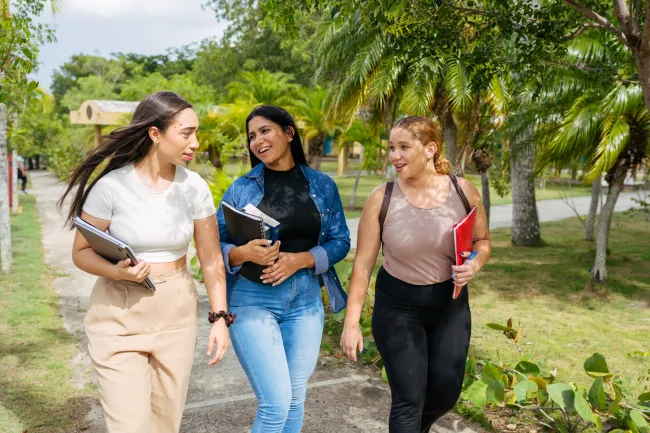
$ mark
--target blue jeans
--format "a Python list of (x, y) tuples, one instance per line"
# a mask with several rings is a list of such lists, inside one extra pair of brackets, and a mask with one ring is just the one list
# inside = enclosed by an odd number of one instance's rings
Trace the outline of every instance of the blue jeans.
[(315, 368), (319, 354), (324, 322), (324, 314), (318, 277), (305, 270), (301, 270), (278, 286), (253, 282), (240, 275), (231, 289), (229, 307), (237, 316), (236, 321), (230, 329), (230, 336), (237, 356), (247, 375), (258, 401), (258, 409), (251, 433), (299, 433), (303, 422), (307, 383)]

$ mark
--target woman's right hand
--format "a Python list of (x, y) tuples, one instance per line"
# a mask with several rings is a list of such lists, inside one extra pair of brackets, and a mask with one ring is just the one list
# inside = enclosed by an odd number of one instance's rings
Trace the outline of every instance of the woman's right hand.
[(340, 344), (345, 355), (353, 361), (357, 362), (357, 350), (362, 353), (364, 349), (363, 342), (363, 336), (359, 324), (345, 325), (341, 337)]
[(131, 266), (131, 259), (126, 259), (119, 262), (115, 265), (117, 274), (115, 280), (125, 280), (140, 283), (146, 279), (150, 275), (151, 269), (151, 265), (142, 259), (141, 258), (136, 266)]
[(243, 246), (245, 261), (249, 261), (264, 266), (270, 266), (274, 264), (279, 255), (280, 241), (276, 241), (272, 246), (269, 246), (270, 240), (258, 239), (257, 240), (253, 240)]

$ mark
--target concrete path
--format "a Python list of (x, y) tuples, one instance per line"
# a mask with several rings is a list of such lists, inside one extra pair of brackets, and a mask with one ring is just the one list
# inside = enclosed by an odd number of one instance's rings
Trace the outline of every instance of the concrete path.
[[(567, 200), (561, 199), (543, 200), (537, 202), (537, 204), (540, 222), (555, 221), (575, 217), (576, 215), (570, 206), (574, 206), (577, 212), (582, 216), (588, 215), (591, 197), (587, 196), (581, 196), (580, 197), (568, 198)], [(502, 205), (491, 206), (490, 229), (506, 227), (510, 227), (512, 223), (512, 204)], [(636, 193), (628, 192), (626, 193), (621, 193), (616, 204), (615, 211), (619, 212), (627, 210), (638, 205), (632, 201), (632, 198), (638, 197)], [(356, 247), (358, 224), (359, 226), (359, 218), (347, 219), (351, 234), (351, 238), (352, 248)]]
[[(342, 368), (330, 367), (328, 357), (323, 357), (309, 385), (303, 433), (382, 433), (388, 431), (387, 423), (390, 401), (389, 391), (376, 372), (348, 363)], [(200, 306), (199, 335), (186, 408), (181, 429), (182, 433), (249, 433), (254, 417), (256, 402), (248, 382), (232, 349), (229, 350), (224, 361), (216, 367), (208, 368), (204, 353), (210, 324), (205, 319), (209, 307), (204, 287), (199, 284)], [(60, 296), (61, 311), (66, 329), (80, 340), (78, 352), (73, 362), (75, 367), (74, 384), (79, 387), (95, 378), (88, 358), (86, 340), (83, 330), (83, 319), (88, 307), (88, 298), (95, 278), (77, 269), (71, 259), (73, 232), (63, 228), (63, 219), (54, 206), (62, 193), (62, 185), (50, 174), (43, 172), (31, 172), (33, 189), (27, 192), (36, 196), (42, 226), (43, 244), (47, 263), (59, 272), (53, 286)], [(454, 432), (473, 433), (481, 431), (480, 427), (473, 426), (454, 414), (448, 414), (431, 431), (438, 433)], [(88, 415), (89, 427), (85, 432), (104, 433), (101, 407), (95, 406)]]

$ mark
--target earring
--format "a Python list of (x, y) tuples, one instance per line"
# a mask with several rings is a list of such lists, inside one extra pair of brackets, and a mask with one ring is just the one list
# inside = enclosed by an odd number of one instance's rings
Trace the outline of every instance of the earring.
[(154, 143), (156, 147), (157, 146), (159, 145), (159, 141), (157, 141)]

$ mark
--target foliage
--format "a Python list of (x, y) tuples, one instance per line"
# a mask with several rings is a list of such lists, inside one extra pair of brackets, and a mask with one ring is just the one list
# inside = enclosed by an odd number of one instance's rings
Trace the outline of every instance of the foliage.
[[(580, 432), (591, 426), (602, 430), (604, 421), (630, 432), (646, 433), (650, 431), (647, 423), (650, 418), (650, 393), (644, 393), (630, 403), (630, 393), (625, 389), (626, 383), (609, 370), (604, 356), (596, 352), (584, 362), (584, 372), (594, 380), (589, 388), (573, 382), (565, 383), (557, 381), (557, 368), (544, 375), (539, 365), (524, 357), (515, 366), (501, 362), (479, 361), (472, 356), (467, 362), (462, 397), (478, 407), (509, 407), (521, 412), (523, 416), (531, 419), (539, 424), (556, 431), (571, 433)], [(511, 318), (506, 325), (488, 324), (489, 328), (501, 331), (517, 345), (521, 334), (521, 329), (514, 330)]]
[(296, 18), (299, 23), (298, 37), (288, 39), (287, 34), (264, 24), (265, 16), (257, 1), (249, 0), (207, 0), (206, 6), (213, 9), (217, 17), (229, 23), (224, 35), (220, 41), (210, 40), (204, 41), (198, 51), (194, 66), (195, 73), (223, 95), (223, 89), (243, 71), (252, 71), (267, 70), (292, 75), (297, 83), (303, 86), (309, 86), (314, 74), (313, 52), (315, 53), (315, 42), (312, 37), (319, 19), (315, 15), (299, 14)]
[(37, 63), (38, 45), (44, 43), (53, 41), (54, 35), (50, 28), (46, 25), (36, 22), (35, 18), (41, 14), (49, 2), (45, 0), (18, 0), (11, 3), (7, 0), (1, 0), (0, 5), (0, 103), (8, 100), (9, 96), (16, 97), (9, 90), (8, 82), (12, 82), (14, 89), (30, 92), (38, 88), (38, 82), (29, 79), (28, 75), (35, 67)]
[(18, 111), (16, 119), (10, 126), (8, 139), (11, 148), (17, 150), (20, 155), (27, 158), (45, 154), (49, 141), (60, 133), (62, 126), (53, 115), (54, 105), (54, 100), (51, 96), (39, 89), (38, 90), (26, 95), (23, 104), (17, 105)]
[(47, 161), (48, 168), (53, 171), (58, 178), (64, 181), (68, 179), (70, 174), (78, 165), (82, 160), (86, 153), (87, 146), (86, 141), (91, 131), (87, 128), (77, 128), (70, 126), (64, 127), (60, 126), (59, 132), (49, 137), (46, 144), (44, 154)]

